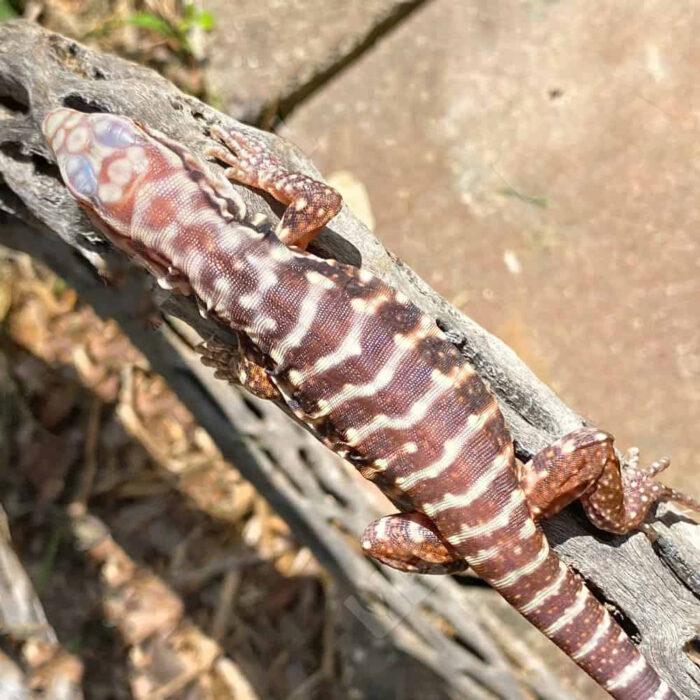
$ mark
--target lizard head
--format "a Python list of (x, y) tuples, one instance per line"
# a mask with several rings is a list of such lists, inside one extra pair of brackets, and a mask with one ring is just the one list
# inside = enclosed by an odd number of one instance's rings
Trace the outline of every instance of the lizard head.
[(130, 210), (135, 189), (142, 182), (153, 162), (147, 156), (149, 141), (137, 123), (126, 117), (103, 113), (89, 114), (62, 107), (48, 113), (42, 127), (44, 135), (55, 154), (62, 177), (71, 194), (88, 211), (111, 223), (121, 222)]

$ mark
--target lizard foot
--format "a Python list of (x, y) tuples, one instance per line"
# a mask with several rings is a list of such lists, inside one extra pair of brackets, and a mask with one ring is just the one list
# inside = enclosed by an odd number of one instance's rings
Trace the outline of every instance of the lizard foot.
[(427, 574), (447, 574), (461, 572), (468, 568), (466, 561), (458, 555), (454, 549), (442, 539), (432, 521), (426, 516), (418, 512), (390, 514), (369, 524), (362, 535), (361, 544), (366, 553), (382, 563), (404, 572)]
[(325, 184), (298, 172), (290, 171), (259, 135), (252, 132), (227, 131), (217, 126), (212, 126), (210, 132), (220, 143), (209, 147), (204, 153), (229, 165), (225, 172), (227, 178), (265, 191), (287, 207), (276, 231), (277, 235), (285, 245), (305, 248), (324, 226), (339, 212), (342, 205), (342, 198), (336, 190)]
[(215, 377), (227, 381), (232, 384), (240, 386), (259, 398), (269, 400), (277, 400), (281, 398), (279, 391), (270, 379), (267, 371), (256, 357), (251, 342), (239, 334), (239, 342), (240, 348), (236, 349), (216, 342), (210, 342), (199, 345), (196, 349), (201, 354), (200, 361), (206, 366), (213, 367)]
[(628, 452), (622, 466), (614, 453), (610, 456), (602, 473), (592, 490), (585, 494), (581, 499), (587, 515), (592, 522), (601, 529), (620, 534), (629, 532), (639, 527), (646, 517), (651, 506), (660, 501), (673, 501), (699, 512), (700, 504), (693, 498), (655, 480), (654, 477), (669, 466), (670, 461), (667, 457), (656, 461), (645, 469), (639, 467), (639, 449), (631, 448)]

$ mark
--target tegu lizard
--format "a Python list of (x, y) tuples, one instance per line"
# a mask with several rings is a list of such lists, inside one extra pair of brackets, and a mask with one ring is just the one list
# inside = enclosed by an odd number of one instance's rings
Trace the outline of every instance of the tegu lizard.
[(697, 502), (653, 480), (667, 460), (642, 470), (635, 461), (623, 470), (613, 449), (611, 434), (586, 427), (560, 439), (525, 465), (516, 463), (512, 441), (497, 403), (485, 383), (429, 317), (402, 295), (367, 270), (310, 255), (304, 247), (341, 208), (341, 196), (327, 185), (288, 169), (253, 131), (210, 129), (216, 141), (206, 153), (228, 165), (226, 177), (265, 191), (288, 206), (276, 230), (255, 224), (235, 190), (185, 147), (156, 130), (122, 116), (59, 108), (47, 114), (43, 127), (69, 191), (107, 237), (155, 275), (163, 286), (194, 296), (203, 311), (233, 329), (240, 336), (243, 356), (236, 360), (215, 347), (206, 356), (222, 375), (265, 397), (281, 399), (318, 438), (347, 459), (406, 511), (371, 523), (361, 541), (366, 552), (383, 562), (409, 572), (446, 572), (470, 567), (616, 698), (623, 700), (660, 700), (676, 697), (581, 579), (552, 552), (537, 521), (579, 498), (592, 523), (608, 532), (627, 533), (643, 522), (652, 503), (671, 498), (697, 509)]

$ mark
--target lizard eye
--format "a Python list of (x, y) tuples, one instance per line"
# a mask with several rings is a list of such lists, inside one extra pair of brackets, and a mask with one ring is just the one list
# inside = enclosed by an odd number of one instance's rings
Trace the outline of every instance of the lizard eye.
[(94, 124), (94, 132), (97, 140), (101, 145), (113, 148), (121, 148), (133, 145), (136, 141), (135, 135), (128, 121), (122, 118), (117, 118), (110, 116), (103, 116)]
[(97, 180), (92, 166), (89, 160), (83, 156), (79, 155), (69, 155), (61, 164), (66, 182), (73, 191), (78, 195), (85, 198), (94, 196), (97, 190)]

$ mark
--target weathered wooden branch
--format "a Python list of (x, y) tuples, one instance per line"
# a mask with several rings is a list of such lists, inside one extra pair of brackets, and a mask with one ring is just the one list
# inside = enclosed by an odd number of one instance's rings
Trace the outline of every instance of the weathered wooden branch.
[[(151, 334), (134, 314), (145, 288), (146, 276), (130, 268), (120, 288), (106, 288), (94, 270), (124, 266), (124, 258), (96, 234), (62, 184), (39, 128), (46, 111), (61, 104), (79, 109), (126, 114), (159, 129), (201, 154), (209, 124), (232, 125), (231, 119), (181, 92), (150, 70), (91, 51), (73, 41), (19, 21), (0, 25), (0, 192), (0, 243), (25, 250), (46, 262), (103, 315), (115, 318), (207, 429), (228, 459), (253, 483), (354, 596), (347, 607), (360, 601), (405, 619), (399, 626), (382, 614), (373, 619), (384, 635), (393, 629), (393, 638), (468, 697), (523, 697), (521, 679), (508, 672), (503, 652), (465, 614), (459, 586), (450, 580), (432, 581), (375, 569), (352, 549), (334, 523), (356, 535), (375, 510), (355, 481), (307, 435), (281, 417), (273, 406), (246, 399), (216, 380), (169, 334)], [(642, 532), (630, 537), (607, 537), (595, 532), (574, 507), (545, 525), (558, 554), (589, 580), (600, 596), (618, 609), (652, 663), (683, 698), (700, 696), (700, 671), (683, 652), (700, 625), (700, 604), (696, 590), (700, 543), (698, 528), (662, 505), (651, 531), (656, 546)], [(400, 261), (389, 254), (346, 207), (321, 236), (313, 252), (366, 267), (409, 296), (422, 309), (433, 316), (491, 386), (498, 399), (515, 440), (518, 456), (525, 459), (585, 421), (565, 405), (504, 345), (442, 299)], [(228, 331), (200, 317), (189, 300), (152, 293), (163, 309), (194, 327), (201, 336), (230, 340)], [(292, 146), (270, 134), (271, 147), (294, 169), (317, 174), (310, 162)], [(258, 193), (242, 187), (237, 189), (250, 209), (276, 219), (280, 209)], [(427, 606), (449, 621), (468, 649), (436, 630), (421, 611)], [(545, 671), (530, 684), (543, 698), (564, 696)]]
[[(13, 698), (30, 697), (30, 689), (49, 698), (62, 698), (66, 700), (81, 700), (83, 696), (81, 686), (83, 667), (79, 659), (60, 646), (55, 632), (49, 623), (29, 577), (12, 548), (10, 534), (5, 513), (0, 505), (0, 636), (15, 643), (23, 660), (24, 673), (12, 659), (0, 650), (0, 697)], [(4, 372), (0, 366), (0, 376)]]

